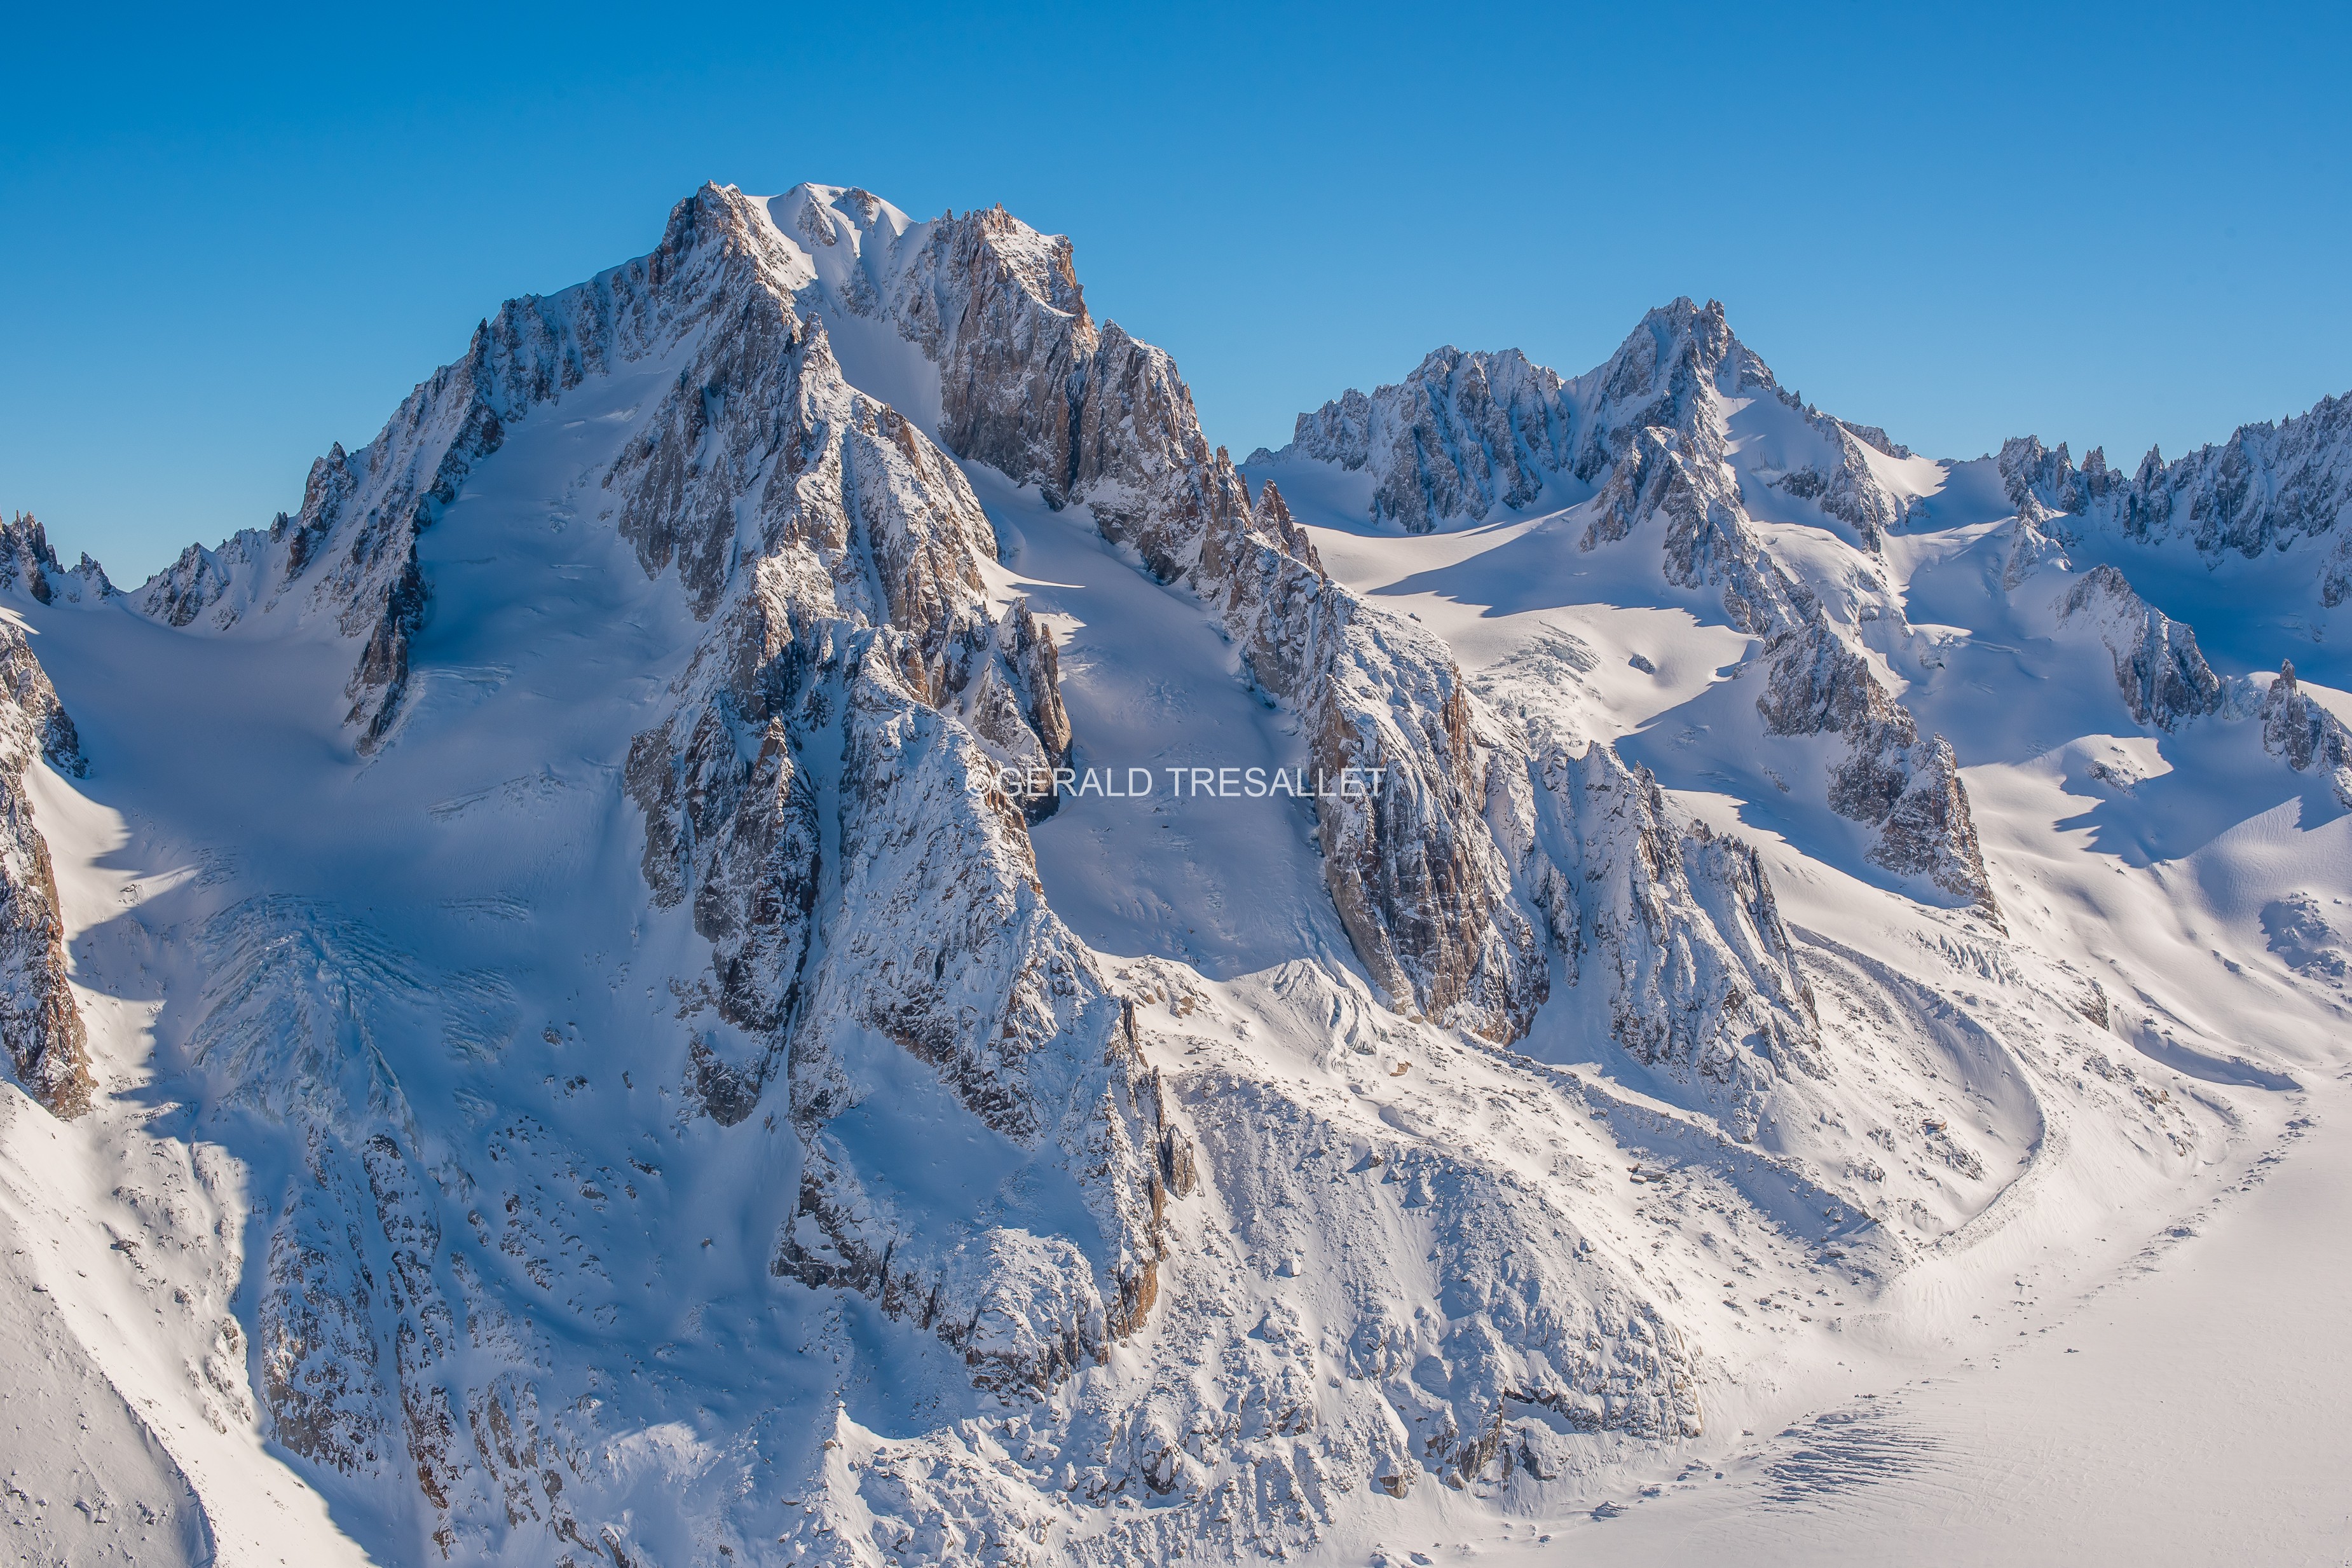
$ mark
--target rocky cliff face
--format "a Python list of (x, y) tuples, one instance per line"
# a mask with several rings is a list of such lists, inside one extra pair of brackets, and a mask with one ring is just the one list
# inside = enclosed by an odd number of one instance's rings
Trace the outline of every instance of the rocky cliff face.
[(2352, 730), (2299, 688), (2292, 662), (2287, 661), (2264, 695), (2259, 709), (2265, 749), (2283, 758), (2295, 771), (2325, 770), (2339, 801), (2352, 810)]
[[(88, 772), (75, 729), (19, 625), (0, 617), (0, 1032), (20, 1082), (56, 1115), (73, 1118), (88, 1111), (95, 1086), (89, 1066), (85, 1028), (68, 982), (63, 924), (49, 849), (37, 823), (25, 786), (26, 774), (37, 761), (74, 778)], [(19, 518), (0, 538), (21, 565), (16, 585), (29, 597), (41, 599), (46, 546), (30, 519)]]
[(1328, 778), (1379, 772), (1378, 792), (1324, 802), (1318, 812), (1318, 836), (1333, 900), (1369, 972), (1391, 997), (1412, 998), (1426, 1016), (1502, 1042), (1523, 1034), (1548, 988), (1544, 959), (1488, 819), (1492, 769), (1514, 767), (1513, 750), (1485, 719), (1443, 646), (1323, 582), (1307, 606), (1269, 595), (1247, 621), (1254, 669), (1282, 670), (1290, 642), (1303, 636), (1324, 654), (1313, 684), (1288, 689), (1307, 717), (1316, 764)]
[[(373, 442), (352, 454), (337, 445), (312, 465), (299, 512), (209, 549), (194, 546), (132, 596), (140, 611), (172, 626), (224, 630), (258, 610), (328, 620), (354, 648), (348, 722), (362, 752), (381, 745), (399, 716), (408, 680), (411, 642), (428, 611), (429, 589), (417, 567), (415, 539), (446, 509), (472, 468), (500, 448), (507, 427), (593, 375), (662, 354), (714, 325), (716, 313), (749, 304), (757, 290), (782, 296), (804, 279), (774, 272), (794, 259), (778, 252), (710, 246), (707, 213), (684, 204), (655, 252), (561, 295), (512, 301), (478, 329), (466, 356), (417, 386)], [(635, 463), (633, 499), (640, 508), (657, 508), (680, 490), (707, 413), (673, 401)], [(709, 613), (730, 561), (707, 554), (679, 560), (681, 577), (701, 613)], [(739, 355), (782, 348), (782, 319), (754, 306), (740, 334), (723, 333)], [(634, 516), (625, 525), (649, 563), (668, 561), (680, 543)], [(725, 553), (707, 529), (693, 541)]]
[[(1452, 723), (1453, 779), (1485, 779), (1486, 817), (1520, 898), (1562, 958), (1570, 983), (1606, 996), (1612, 1037), (1641, 1061), (1717, 1086), (1738, 1124), (1753, 1129), (1756, 1106), (1775, 1082), (1818, 1071), (1811, 1005), (1762, 869), (1746, 845), (1672, 826), (1654, 780), (1628, 771), (1610, 746), (1584, 746), (1580, 757), (1549, 733), (1517, 734), (1451, 692), (1398, 703), (1400, 715), (1460, 712)], [(1405, 387), (1343, 400), (1301, 420), (1297, 453), (1349, 466), (1374, 461), (1403, 521), (1464, 515), (1437, 501), (1448, 486), (1508, 471), (1526, 476), (1530, 453), (1555, 469), (1570, 464), (1565, 437), (1576, 416), (1558, 381), (1515, 356), (1463, 356), (1448, 350), (1432, 356)], [(1713, 431), (1694, 414), (1699, 386), (1727, 357), (1751, 391), (1768, 372), (1735, 350), (1717, 309), (1657, 312), (1597, 380), (1603, 418), (1586, 417), (1593, 471), (1609, 459), (1611, 437), (1644, 414), (1684, 421), (1702, 444)], [(1738, 482), (1723, 483), (1720, 463), (1696, 476), (1729, 505), (1711, 518), (1682, 460), (1689, 449), (1659, 439), (1655, 507), (1678, 507), (1689, 580), (1702, 580), (1713, 527), (1758, 557), (1737, 508)], [(1629, 532), (1645, 490), (1638, 444), (1623, 439), (1623, 529)], [(1373, 688), (1409, 694), (1408, 676), (1374, 655), (1358, 665)], [(1793, 586), (1766, 561), (1756, 600), (1786, 602)], [(1374, 650), (1420, 633), (1383, 619)], [(1428, 481), (1430, 453), (1443, 450), (1454, 477)], [(1359, 954), (1380, 952), (1380, 943), (1358, 936)], [(1350, 904), (1335, 875), (1342, 914)]]
[(1909, 711), (1891, 696), (1865, 657), (1851, 649), (1825, 617), (1814, 611), (1804, 624), (1769, 640), (1759, 660), (1768, 686), (1755, 705), (1769, 733), (1792, 736), (1833, 733), (1847, 740), (1847, 754), (1829, 770), (1828, 801), (1838, 813), (1878, 830), (1868, 858), (1892, 872), (1924, 877), (1998, 920), (1999, 915), (1953, 750), (1940, 736), (1923, 738)]
[[(887, 319), (940, 366), (944, 435), (959, 455), (1039, 486), (1050, 500), (1087, 504), (1105, 533), (1214, 607), (1264, 690), (1301, 713), (1318, 768), (1380, 769), (1388, 784), (1375, 799), (1325, 803), (1319, 828), (1327, 881), (1352, 943), (1376, 984), (1410, 1010), (1506, 1041), (1523, 1032), (1548, 988), (1529, 898), (1496, 837), (1525, 837), (1527, 824), (1488, 821), (1503, 773), (1527, 769), (1527, 742), (1483, 718), (1445, 648), (1329, 581), (1273, 484), (1255, 500), (1223, 454), (1207, 448), (1187, 390), (1165, 354), (1092, 322), (1064, 243), (992, 211), (893, 233), (878, 206), (850, 192), (828, 201), (804, 190), (782, 200), (784, 230), (858, 248), (816, 295), (827, 308)], [(1340, 404), (1302, 420), (1303, 439), (1380, 469), (1395, 519), (1420, 528), (1474, 506), (1524, 504), (1547, 471), (1612, 476), (1618, 533), (1653, 511), (1668, 514), (1669, 574), (1691, 584), (1715, 580), (1758, 626), (1792, 615), (1797, 589), (1756, 543), (1726, 463), (1718, 387), (1785, 396), (1724, 324), (1721, 309), (1682, 303), (1654, 315), (1571, 401), (1558, 378), (1517, 357), (1436, 353), (1401, 388), (1383, 389), (1352, 418)], [(1907, 869), (1946, 868), (1927, 839), (1952, 820), (1968, 864), (1974, 834), (1955, 775), (1942, 792), (1884, 813)], [(1068, 395), (1055, 401), (1000, 361), (1005, 342), (1021, 342)], [(1922, 779), (1949, 776), (1923, 753)]]
[(2144, 601), (2116, 568), (2104, 564), (2095, 567), (2069, 590), (2056, 608), (2058, 622), (2094, 630), (2111, 654), (2118, 689), (2136, 721), (2167, 730), (2176, 729), (2187, 719), (2218, 711), (2224, 700), (2223, 684), (2200, 653), (2192, 631)]
[[(672, 386), (603, 480), (648, 576), (676, 570), (706, 629), (661, 724), (633, 745), (626, 779), (646, 820), (646, 873), (657, 904), (687, 903), (713, 953), (710, 976), (680, 1013), (698, 1027), (689, 1051), (689, 1096), (722, 1125), (747, 1120), (788, 1058), (793, 1119), (807, 1145), (798, 1212), (778, 1244), (777, 1272), (858, 1290), (962, 1349), (984, 1386), (1044, 1390), (1142, 1322), (1160, 1247), (1155, 1184), (1161, 1126), (1139, 1060), (1108, 1049), (1120, 1012), (1085, 954), (1038, 896), (1024, 813), (1051, 801), (1004, 789), (1004, 770), (1065, 761), (1070, 742), (1047, 635), (1022, 604), (992, 614), (982, 580), (994, 537), (961, 471), (919, 429), (844, 382), (820, 319), (799, 315), (791, 290), (806, 281), (754, 203), (710, 186), (681, 204), (656, 257), (604, 284), (622, 309), (649, 319), (729, 322), (729, 330), (679, 338), (684, 358)], [(927, 1064), (974, 1118), (1049, 1165), (1068, 1164), (1105, 1238), (1097, 1249), (1002, 1226), (920, 1248), (868, 1169), (825, 1130), (864, 1098), (845, 1041), (880, 1037)]]

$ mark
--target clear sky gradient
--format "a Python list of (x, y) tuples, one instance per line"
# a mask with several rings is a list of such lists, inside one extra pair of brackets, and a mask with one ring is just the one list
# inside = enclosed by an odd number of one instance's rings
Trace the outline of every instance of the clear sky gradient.
[(864, 185), (919, 216), (994, 203), (1072, 238), (1094, 309), (1177, 355), (1212, 437), (1236, 451), (1285, 442), (1297, 410), (1404, 374), (1433, 346), (1516, 347), (1569, 374), (1602, 361), (1647, 308), (1680, 294), (1723, 298), (1739, 334), (1808, 399), (1937, 455), (1973, 455), (2026, 431), (2134, 462), (2153, 440), (2169, 454), (2352, 388), (2352, 26), (2343, 7), (1349, 5), (1344, 6), (570, 5), (555, 11), (484, 4), (147, 14), (93, 6), (17, 7), (0, 57), (0, 507), (36, 511), (68, 559), (86, 549), (132, 584), (178, 551), (297, 507), (309, 462), (333, 440), (355, 446), (507, 297), (562, 287), (653, 246), (670, 204), (708, 177), (767, 193), (804, 179)]

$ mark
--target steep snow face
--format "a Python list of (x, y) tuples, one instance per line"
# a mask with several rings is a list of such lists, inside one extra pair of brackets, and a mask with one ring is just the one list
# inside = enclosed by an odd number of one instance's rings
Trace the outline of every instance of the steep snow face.
[[(185, 558), (132, 596), (58, 561), (30, 520), (0, 533), (6, 962), (16, 1089), (0, 1090), (0, 1218), (42, 1243), (10, 1260), (63, 1353), (9, 1397), (46, 1410), (67, 1376), (112, 1387), (138, 1450), (43, 1458), (149, 1560), (449, 1561), (1154, 1562), (1341, 1552), (1591, 1506), (1847, 1389), (1858, 1356), (1916, 1374), (1984, 1343), (1970, 1317), (2026, 1266), (2082, 1280), (2257, 1152), (2341, 1018), (2330, 898), (2352, 893), (2347, 743), (2323, 686), (2207, 669), (2186, 626), (2074, 558), (2069, 522), (2006, 495), (1998, 464), (1935, 465), (1784, 393), (1710, 305), (1655, 310), (1603, 368), (1567, 382), (1514, 355), (1434, 354), (1403, 386), (1340, 399), (1249, 478), (1208, 444), (1169, 356), (1091, 317), (1068, 245), (996, 209), (919, 223), (860, 190), (807, 185), (770, 199), (709, 185), (678, 205), (656, 251), (556, 297), (512, 302), (365, 447), (320, 460), (299, 516)], [(1368, 795), (1177, 795), (1176, 766), (1382, 777)]]
[(1074, 789), (1032, 833), (1040, 880), (1053, 906), (1097, 952), (1127, 958), (1170, 956), (1223, 982), (1298, 960), (1349, 968), (1353, 949), (1326, 889), (1313, 801), (1290, 789), (1238, 800), (1191, 790), (1191, 767), (1233, 768), (1235, 780), (1292, 779), (1314, 766), (1297, 715), (1268, 705), (1237, 671), (1234, 653), (1212, 611), (1185, 591), (1155, 582), (1106, 539), (1083, 508), (1053, 509), (1000, 476), (975, 469), (974, 485), (1005, 543), (1002, 592), (1023, 595), (1056, 638), (1062, 689), (1074, 733)]

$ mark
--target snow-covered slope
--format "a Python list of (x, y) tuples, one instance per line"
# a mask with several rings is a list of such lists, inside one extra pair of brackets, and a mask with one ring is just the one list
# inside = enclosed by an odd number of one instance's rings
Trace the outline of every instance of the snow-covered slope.
[[(317, 463), (301, 508), (119, 593), (92, 561), (67, 571), (29, 518), (0, 531), (5, 1092), (0, 1194), (26, 1333), (57, 1351), (12, 1375), (9, 1517), (28, 1551), (155, 1561), (1096, 1563), (1370, 1554), (1579, 1511), (1843, 1394), (1848, 1365), (1947, 1366), (2018, 1270), (2079, 1286), (2250, 1166), (2338, 1063), (2352, 756), (2326, 668), (2230, 666), (2208, 626), (2086, 544), (2116, 530), (2064, 463), (1934, 463), (1788, 395), (1711, 304), (1654, 310), (1605, 367), (1566, 380), (1514, 354), (1433, 353), (1402, 385), (1340, 397), (1244, 469), (1208, 444), (1173, 361), (1089, 311), (1068, 244), (995, 209), (919, 223), (863, 191), (806, 185), (770, 199), (709, 185), (678, 204), (656, 250), (556, 296), (509, 302), (362, 447)], [(104, 1440), (47, 1439), (74, 1406)]]

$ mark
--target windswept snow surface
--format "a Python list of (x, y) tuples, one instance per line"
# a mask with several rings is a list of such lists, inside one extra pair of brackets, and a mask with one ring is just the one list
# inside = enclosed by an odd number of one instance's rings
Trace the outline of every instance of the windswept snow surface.
[[(1819, 1405), (1784, 1426), (1759, 1425), (1724, 1448), (1572, 1513), (1505, 1521), (1441, 1514), (1371, 1544), (1309, 1561), (1516, 1564), (1873, 1564), (1917, 1560), (1958, 1565), (2217, 1563), (2336, 1563), (2352, 1555), (2352, 1509), (2342, 1486), (2352, 1447), (2338, 1415), (2352, 1361), (2340, 1320), (2352, 1273), (2337, 1235), (2352, 1200), (2351, 1095), (2341, 1075), (2315, 1082), (2280, 1143), (2240, 1179), (2149, 1234), (2122, 1264), (2087, 1271), (2094, 1283), (2080, 1289), (2027, 1263), (1998, 1292), (1900, 1302), (1973, 1349), (1935, 1356), (1887, 1355), (1856, 1345), (1817, 1390)], [(2145, 1216), (2104, 1210), (2082, 1215), (2085, 1227), (2116, 1234)]]
[[(510, 420), (413, 538), (429, 594), (392, 724), (364, 754), (347, 722), (357, 632), (241, 598), (236, 623), (173, 626), (122, 597), (0, 583), (79, 731), (88, 777), (29, 766), (100, 1094), (73, 1122), (0, 1084), (0, 1314), (20, 1350), (1, 1375), (0, 1515), (25, 1561), (261, 1563), (589, 1563), (1672, 1562), (2343, 1560), (2350, 1362), (2336, 1333), (2352, 1113), (2352, 814), (2324, 768), (2291, 768), (2263, 716), (2283, 655), (2321, 709), (2352, 709), (2290, 556), (2207, 565), (2024, 510), (1992, 462), (1936, 463), (1796, 404), (1741, 348), (1698, 402), (1635, 397), (1689, 302), (1645, 320), (1605, 376), (1497, 370), (1551, 423), (1512, 462), (1449, 448), (1481, 517), (1373, 506), (1410, 478), (1289, 451), (1259, 459), (1363, 626), (1450, 654), (1469, 694), (1434, 724), (1543, 933), (1548, 999), (1509, 1043), (1438, 1027), (1378, 994), (1334, 902), (1309, 802), (1181, 789), (1167, 770), (1308, 767), (1306, 716), (1269, 695), (1214, 606), (1108, 540), (1090, 505), (961, 464), (999, 547), (983, 590), (1051, 629), (1079, 789), (1026, 827), (1013, 893), (1051, 911), (1040, 1008), (1101, 984), (1108, 1021), (1066, 1072), (1129, 1049), (1161, 1140), (1139, 1155), (1116, 1115), (1066, 1144), (978, 1115), (925, 1042), (861, 1020), (827, 1040), (840, 1105), (812, 1113), (792, 1059), (723, 1120), (698, 1064), (736, 1035), (706, 1020), (719, 911), (650, 897), (632, 744), (664, 723), (711, 631), (667, 557), (649, 571), (610, 488), (706, 340), (599, 362)], [(1823, 786), (1843, 740), (1767, 723), (1765, 640), (1714, 575), (1672, 576), (1669, 507), (1604, 518), (1625, 429), (1656, 444), (1696, 419), (1677, 460), (1722, 464), (1714, 549), (1751, 539), (1762, 569), (1957, 760), (1994, 902), (1977, 905), (1894, 869)], [(818, 320), (846, 382), (935, 434), (950, 403), (905, 282), (940, 234), (861, 192), (812, 186), (759, 201), (767, 277)], [(976, 1385), (982, 1348), (1063, 1329), (1051, 1291), (1109, 1274), (1097, 1174), (1129, 1160), (1169, 1245), (1133, 1322), (1069, 1327), (1036, 1385)], [(849, 858), (943, 854), (938, 817), (856, 825), (847, 717), (832, 711), (793, 742), (830, 901)], [(953, 1341), (887, 1281), (926, 1248), (995, 1271)], [(1676, 1057), (1690, 1015), (1748, 1017), (1782, 957), (1804, 992), (1736, 1059)], [(783, 1239), (891, 1224), (877, 1284), (785, 1268)], [(814, 913), (818, 952), (926, 915), (911, 896)], [(1052, 287), (1067, 251), (996, 212), (981, 227)], [(2116, 646), (2165, 615), (2193, 629), (2210, 670), (2168, 642)], [(719, 750), (748, 777), (781, 732), (745, 725)], [(940, 707), (903, 716), (897, 738), (963, 736)], [(1457, 384), (1448, 439), (1496, 427)], [(2135, 671), (2184, 699), (2135, 718)], [(903, 952), (906, 990), (956, 955)]]

